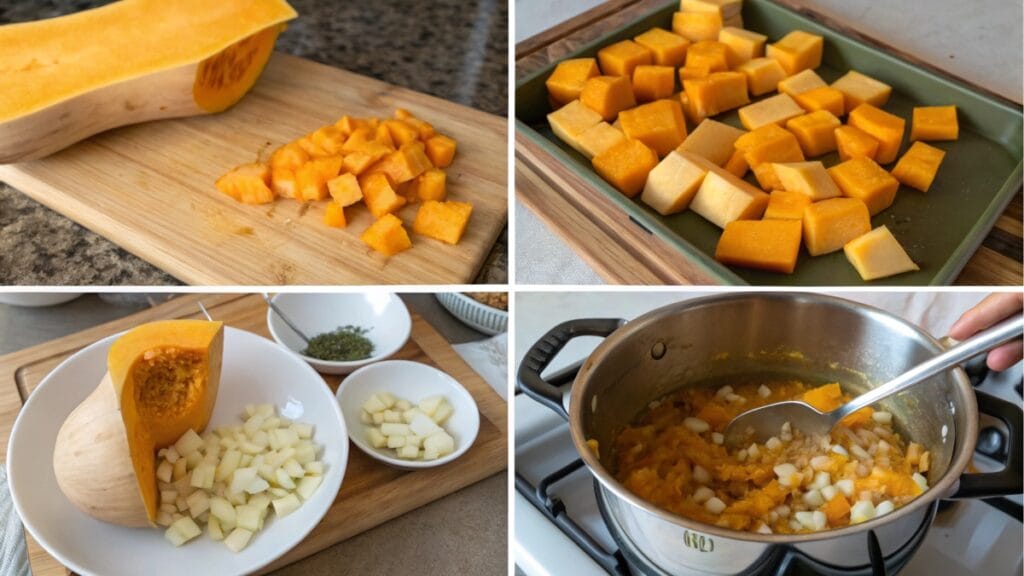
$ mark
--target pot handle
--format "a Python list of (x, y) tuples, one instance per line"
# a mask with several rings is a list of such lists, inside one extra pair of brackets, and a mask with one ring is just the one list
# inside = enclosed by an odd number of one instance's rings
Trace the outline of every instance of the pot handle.
[(527, 395), (541, 403), (564, 418), (569, 417), (562, 403), (563, 389), (544, 379), (541, 375), (550, 363), (557, 355), (572, 339), (583, 336), (593, 336), (606, 337), (624, 324), (626, 320), (607, 318), (572, 319), (557, 325), (548, 332), (530, 348), (520, 366), (517, 377), (523, 390)]
[(1018, 405), (980, 391), (976, 391), (979, 412), (999, 419), (1006, 425), (1008, 433), (1008, 454), (1004, 469), (997, 472), (973, 474), (963, 473), (960, 478), (958, 490), (949, 498), (968, 498), (1002, 496), (1024, 493), (1024, 455), (1021, 450), (1024, 445), (1024, 412)]

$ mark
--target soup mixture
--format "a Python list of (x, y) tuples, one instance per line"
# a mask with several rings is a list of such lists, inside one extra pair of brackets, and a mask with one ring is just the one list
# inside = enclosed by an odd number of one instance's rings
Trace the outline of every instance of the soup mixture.
[(892, 427), (892, 413), (865, 408), (848, 416), (827, 436), (807, 436), (785, 423), (776, 435), (764, 443), (729, 449), (724, 444), (723, 431), (734, 416), (755, 407), (784, 400), (802, 399), (821, 411), (831, 411), (849, 400), (836, 383), (813, 388), (800, 381), (778, 380), (759, 382), (745, 382), (719, 388), (697, 387), (684, 389), (656, 401), (615, 439), (616, 478), (634, 494), (660, 507), (687, 518), (736, 530), (787, 534), (828, 530), (863, 522), (888, 513), (914, 499), (926, 489), (931, 454), (917, 443), (907, 443)]

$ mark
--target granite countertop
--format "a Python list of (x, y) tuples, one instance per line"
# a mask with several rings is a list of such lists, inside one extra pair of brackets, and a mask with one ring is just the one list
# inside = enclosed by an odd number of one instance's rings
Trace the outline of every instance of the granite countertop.
[[(436, 96), (505, 117), (507, 108), (508, 4), (501, 0), (437, 0), (427, 3), (412, 3), (401, 0), (379, 0), (372, 2), (318, 2), (314, 0), (289, 0), (300, 15), (280, 38), (275, 49)], [(145, 285), (182, 284), (179, 280), (0, 182), (0, 284), (37, 285)], [(0, 24), (52, 17), (110, 3), (103, 0), (45, 0), (30, 3), (0, 0)], [(507, 284), (507, 232), (502, 233), (475, 281), (494, 284)]]

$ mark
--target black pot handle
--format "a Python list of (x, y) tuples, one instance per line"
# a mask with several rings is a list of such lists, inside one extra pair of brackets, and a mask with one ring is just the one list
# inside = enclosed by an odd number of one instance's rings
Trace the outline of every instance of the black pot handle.
[(1022, 452), (1024, 428), (1024, 412), (1018, 405), (977, 390), (976, 395), (980, 413), (989, 415), (999, 419), (1006, 425), (1008, 433), (1008, 453), (1004, 469), (997, 472), (973, 474), (963, 473), (960, 478), (958, 491), (950, 498), (981, 498), (1019, 494), (1024, 492), (1024, 456)]
[(565, 346), (574, 338), (584, 336), (594, 336), (607, 337), (626, 322), (622, 319), (598, 318), (568, 320), (556, 326), (548, 332), (530, 348), (520, 366), (517, 377), (524, 392), (564, 418), (569, 417), (562, 403), (563, 388), (547, 381), (541, 375), (550, 363)]

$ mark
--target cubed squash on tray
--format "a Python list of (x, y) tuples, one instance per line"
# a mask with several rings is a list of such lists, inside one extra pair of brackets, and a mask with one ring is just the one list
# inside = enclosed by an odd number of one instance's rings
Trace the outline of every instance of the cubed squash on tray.
[(677, 148), (677, 152), (689, 152), (703, 157), (719, 166), (724, 166), (735, 152), (735, 141), (747, 132), (721, 122), (710, 119), (704, 119), (685, 139)]
[(547, 115), (547, 119), (555, 135), (575, 149), (580, 150), (579, 138), (587, 129), (603, 121), (602, 115), (580, 101), (576, 100)]
[(812, 257), (833, 252), (843, 248), (846, 243), (872, 230), (867, 206), (861, 200), (854, 198), (832, 198), (820, 202), (816, 202), (805, 208), (803, 218), (803, 237), (806, 248)]
[(637, 104), (629, 76), (599, 76), (589, 79), (586, 83), (581, 93), (580, 101), (585, 105), (595, 111), (606, 121), (613, 121), (620, 112), (632, 108)]
[(648, 65), (653, 63), (653, 51), (631, 40), (623, 40), (600, 49), (597, 56), (602, 74), (606, 76), (620, 76), (631, 77), (635, 68), (640, 65)]
[(783, 190), (773, 190), (770, 195), (768, 204), (763, 216), (763, 219), (797, 220), (802, 222), (803, 214), (804, 209), (812, 203), (811, 199), (808, 195), (798, 192), (794, 192)]
[(787, 75), (791, 76), (807, 69), (816, 69), (821, 65), (824, 41), (822, 36), (799, 30), (795, 30), (790, 32), (778, 41), (766, 46), (766, 56), (777, 59), (786, 71)]
[(776, 175), (782, 184), (785, 191), (798, 192), (807, 196), (813, 201), (819, 201), (840, 196), (841, 192), (832, 179), (822, 163), (817, 161), (809, 162), (785, 163), (772, 163)]
[(778, 61), (772, 58), (762, 57), (752, 59), (736, 67), (736, 71), (741, 72), (747, 77), (748, 89), (751, 95), (758, 96), (776, 91), (778, 83), (787, 76), (786, 72)]
[(566, 59), (558, 64), (545, 83), (550, 98), (559, 107), (578, 99), (585, 83), (590, 78), (601, 75), (595, 58)]
[(957, 112), (956, 106), (944, 106), (915, 107), (913, 111), (910, 141), (948, 141), (957, 140), (959, 135)]
[(728, 46), (715, 40), (704, 40), (693, 43), (688, 49), (686, 60), (686, 67), (700, 68), (707, 67), (710, 72), (723, 72), (729, 70), (728, 58), (727, 54)]
[(787, 121), (785, 126), (797, 139), (806, 157), (818, 157), (836, 150), (835, 129), (841, 125), (839, 119), (828, 110), (820, 110), (796, 117)]
[(742, 5), (742, 0), (680, 0), (680, 9), (685, 12), (709, 12), (719, 14), (723, 19), (733, 18), (737, 16), (741, 13)]
[(860, 156), (843, 162), (828, 169), (829, 174), (842, 192), (844, 196), (861, 200), (868, 208), (871, 215), (875, 215), (893, 204), (900, 183), (889, 173), (868, 157)]
[(649, 102), (670, 97), (675, 93), (676, 76), (676, 69), (670, 66), (646, 65), (640, 65), (635, 68), (633, 75), (632, 84), (636, 102)]
[(672, 23), (672, 31), (692, 42), (696, 42), (704, 40), (716, 40), (723, 25), (723, 19), (721, 15), (713, 12), (674, 12)]
[(804, 109), (799, 106), (793, 98), (786, 94), (778, 94), (740, 108), (738, 113), (743, 126), (749, 130), (753, 130), (769, 124), (777, 124), (782, 125), (790, 119), (805, 113)]
[(635, 42), (651, 51), (654, 65), (679, 67), (684, 65), (687, 51), (690, 44), (689, 40), (662, 28), (654, 27), (634, 38)]
[(738, 138), (735, 144), (736, 150), (744, 152), (744, 158), (751, 169), (753, 169), (760, 185), (765, 190), (782, 189), (782, 184), (775, 175), (771, 163), (801, 162), (805, 160), (802, 150), (795, 136), (787, 130), (773, 123), (769, 123)]
[(727, 224), (717, 244), (715, 255), (715, 259), (728, 265), (759, 269), (790, 274), (795, 268), (801, 243), (801, 222), (797, 220), (737, 220)]
[(706, 118), (744, 105), (749, 102), (746, 76), (739, 72), (714, 72), (703, 78), (683, 80), (683, 87), (688, 99), (688, 115), (696, 124)]
[(918, 266), (913, 262), (902, 246), (887, 227), (883, 225), (844, 244), (844, 252), (847, 258), (857, 271), (863, 280), (869, 281), (888, 277), (906, 272), (919, 270)]
[(823, 86), (806, 91), (799, 94), (793, 95), (794, 100), (803, 108), (809, 112), (813, 112), (821, 110), (825, 110), (837, 117), (845, 115), (845, 106), (843, 93), (831, 87)]
[(649, 174), (640, 199), (663, 216), (681, 212), (687, 208), (700, 187), (709, 169), (708, 164), (690, 155), (671, 151)]
[(708, 163), (709, 169), (697, 193), (691, 201), (689, 208), (722, 229), (730, 222), (737, 220), (759, 219), (767, 206), (768, 194), (726, 171)]
[(411, 247), (412, 243), (400, 219), (392, 214), (386, 214), (374, 222), (361, 236), (361, 240), (373, 249), (387, 256), (392, 256)]
[(629, 198), (638, 194), (642, 189), (649, 173), (658, 163), (658, 156), (653, 150), (640, 141), (631, 139), (625, 139), (604, 152), (595, 156), (592, 161), (595, 171), (604, 179)]
[(808, 69), (791, 76), (779, 82), (778, 87), (779, 92), (794, 97), (798, 94), (804, 93), (822, 87), (828, 87), (827, 83), (813, 70)]
[(877, 154), (879, 144), (878, 140), (857, 127), (846, 125), (838, 126), (834, 131), (838, 153), (841, 161), (845, 161), (857, 157), (866, 157), (874, 160)]
[(835, 81), (831, 87), (843, 93), (846, 113), (849, 113), (862, 104), (867, 103), (877, 107), (884, 106), (891, 94), (892, 90), (891, 86), (854, 70), (851, 70)]
[(680, 103), (675, 100), (659, 100), (619, 113), (619, 119), (621, 128), (626, 137), (642, 142), (653, 150), (659, 157), (663, 157), (682, 143), (687, 135), (685, 122)]
[(625, 136), (621, 130), (603, 121), (592, 126), (583, 132), (578, 139), (579, 151), (589, 159), (591, 159), (595, 156), (602, 153), (611, 147), (625, 139)]
[(727, 46), (727, 55), (730, 68), (734, 68), (748, 61), (764, 56), (764, 52), (767, 36), (756, 32), (735, 27), (728, 26), (721, 28), (717, 41)]
[(423, 202), (418, 211), (413, 226), (413, 231), (418, 234), (430, 237), (452, 245), (457, 244), (464, 233), (472, 212), (472, 204), (465, 202), (441, 202), (428, 200)]
[(921, 142), (914, 142), (892, 170), (892, 176), (901, 183), (922, 192), (927, 192), (933, 182), (945, 155), (945, 151)]
[(895, 160), (902, 142), (905, 129), (905, 120), (897, 116), (880, 109), (869, 103), (864, 103), (849, 112), (848, 124), (860, 129), (879, 141), (879, 147), (875, 160), (880, 164), (888, 164)]

